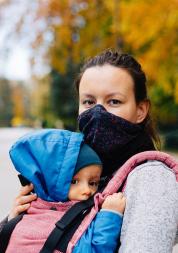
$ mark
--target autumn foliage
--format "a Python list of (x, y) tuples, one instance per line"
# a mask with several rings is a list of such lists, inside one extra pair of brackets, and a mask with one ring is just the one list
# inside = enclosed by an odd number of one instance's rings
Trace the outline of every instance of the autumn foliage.
[[(29, 36), (29, 44), (32, 50), (32, 64), (35, 66), (39, 59), (50, 66), (50, 72), (51, 82), (49, 85), (50, 98), (48, 102), (53, 101), (51, 107), (51, 113), (57, 112), (55, 116), (66, 119), (67, 114), (72, 117), (67, 109), (65, 115), (57, 108), (62, 105), (60, 102), (65, 87), (61, 88), (63, 77), (65, 80), (66, 88), (65, 92), (69, 92), (71, 96), (70, 87), (81, 62), (86, 58), (92, 56), (108, 47), (114, 47), (123, 52), (127, 52), (134, 55), (141, 63), (148, 77), (149, 93), (153, 101), (153, 111), (155, 116), (161, 124), (178, 124), (178, 0), (172, 0), (168, 1), (164, 0), (110, 0), (43, 0), (39, 0), (34, 2), (29, 0), (26, 11), (16, 24), (16, 33), (23, 36), (25, 28), (30, 31), (28, 25), (27, 20), (32, 20), (30, 25), (33, 36)], [(54, 95), (54, 87), (56, 92), (59, 96)], [(73, 98), (68, 97), (70, 104)], [(66, 105), (69, 102), (65, 101)], [(59, 81), (57, 84), (55, 80)]]

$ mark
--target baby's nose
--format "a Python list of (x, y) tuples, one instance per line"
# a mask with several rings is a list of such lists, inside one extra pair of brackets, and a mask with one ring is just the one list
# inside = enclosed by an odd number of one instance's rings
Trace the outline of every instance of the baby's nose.
[(83, 186), (83, 194), (89, 196), (91, 196), (92, 192), (89, 186), (87, 184)]

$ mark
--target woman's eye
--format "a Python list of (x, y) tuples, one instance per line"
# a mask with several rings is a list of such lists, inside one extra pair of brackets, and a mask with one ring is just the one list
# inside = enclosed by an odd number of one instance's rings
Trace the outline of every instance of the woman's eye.
[(94, 104), (94, 101), (89, 99), (87, 99), (83, 101), (82, 104), (88, 106), (90, 106)]
[(78, 180), (74, 179), (72, 179), (71, 184), (78, 184)]
[(94, 187), (98, 187), (99, 183), (98, 181), (91, 181), (93, 182), (89, 182), (89, 185)]
[(111, 105), (118, 105), (122, 103), (120, 100), (116, 99), (111, 99), (111, 101), (110, 99), (108, 103)]

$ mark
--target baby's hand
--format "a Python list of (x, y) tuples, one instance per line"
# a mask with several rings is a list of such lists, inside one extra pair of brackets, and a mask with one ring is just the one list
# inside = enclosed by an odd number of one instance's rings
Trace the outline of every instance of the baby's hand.
[(102, 209), (106, 209), (111, 210), (122, 213), (124, 213), (125, 208), (126, 204), (126, 199), (124, 195), (122, 194), (124, 193), (118, 192), (120, 193), (115, 193), (106, 197), (106, 198), (102, 205)]
[(15, 217), (21, 213), (27, 210), (30, 206), (30, 202), (34, 201), (37, 197), (37, 195), (35, 194), (28, 194), (33, 190), (33, 186), (32, 184), (21, 187), (19, 195), (15, 198), (15, 200), (12, 209), (9, 214), (8, 219), (9, 220)]

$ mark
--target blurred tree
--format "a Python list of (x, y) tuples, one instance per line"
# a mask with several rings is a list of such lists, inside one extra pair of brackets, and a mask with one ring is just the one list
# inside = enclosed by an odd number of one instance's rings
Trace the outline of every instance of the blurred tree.
[(27, 124), (26, 120), (30, 118), (30, 107), (29, 92), (27, 88), (19, 81), (20, 82), (14, 82), (12, 86), (12, 94), (13, 108), (13, 112), (12, 125), (15, 126), (25, 125)]
[[(28, 29), (33, 27), (33, 36), (28, 36), (30, 37), (29, 41), (31, 45), (33, 54), (31, 60), (34, 71), (40, 60), (38, 59), (44, 59), (51, 68), (50, 75), (51, 84), (50, 85), (49, 96), (43, 96), (43, 110), (40, 109), (41, 115), (40, 117), (48, 121), (47, 115), (52, 114), (54, 119), (57, 117), (64, 122), (65, 127), (73, 129), (76, 125), (77, 106), (74, 97), (73, 81), (75, 76), (79, 69), (80, 62), (85, 58), (96, 53), (104, 48), (116, 45), (116, 35), (113, 29), (113, 24), (116, 12), (108, 2), (99, 0), (95, 1), (88, 0), (84, 1), (80, 0), (73, 1), (67, 0), (60, 1), (56, 0), (44, 0), (40, 1), (28, 3), (25, 13), (18, 20), (15, 24), (16, 30), (22, 37), (27, 33)], [(29, 19), (33, 23), (29, 26)]]
[(73, 84), (74, 76), (76, 72), (75, 65), (70, 63), (67, 67), (66, 73), (60, 73), (55, 70), (52, 70), (50, 74), (51, 78), (51, 85), (50, 100), (51, 108), (54, 114), (64, 122), (64, 127), (71, 130), (75, 130), (77, 127), (77, 121), (76, 123), (77, 115), (77, 97), (75, 100), (75, 92)]
[(156, 85), (154, 86), (152, 86), (150, 90), (150, 96), (152, 99), (154, 106), (153, 108), (154, 116), (159, 123), (160, 128), (163, 130), (170, 130), (175, 128), (178, 124), (178, 105), (175, 103), (173, 103), (174, 99), (174, 98), (173, 94), (170, 94), (166, 93), (162, 86)]
[(57, 117), (54, 109), (54, 112), (52, 112), (50, 101), (50, 91), (49, 76), (44, 76), (46, 77), (39, 78), (33, 77), (32, 87), (33, 85), (31, 96), (31, 101), (33, 101), (33, 105), (31, 108), (31, 113), (34, 117), (34, 126), (37, 127), (48, 127), (52, 128), (55, 127), (55, 122), (57, 121)]
[(13, 106), (12, 102), (11, 93), (12, 91), (11, 86), (8, 80), (4, 79), (0, 79), (0, 126), (10, 126), (11, 121), (13, 114)]
[(97, 1), (86, 0), (84, 1), (80, 0), (72, 1), (61, 1), (53, 0), (48, 2), (48, 15), (54, 16), (58, 16), (61, 22), (57, 25), (53, 25), (54, 37), (53, 45), (51, 45), (50, 49), (51, 64), (53, 68), (61, 72), (65, 72), (68, 68), (68, 64), (80, 64), (83, 59), (92, 55), (94, 55), (100, 51), (108, 47), (112, 47), (117, 46), (116, 41), (116, 35), (113, 30), (114, 16), (114, 11), (106, 0), (104, 1), (99, 0)]
[(124, 49), (134, 54), (141, 62), (149, 78), (149, 83), (151, 87), (150, 92), (153, 99), (155, 116), (157, 117), (161, 125), (168, 124), (178, 124), (178, 85), (176, 84), (178, 79), (178, 4), (178, 0), (171, 0), (168, 2), (165, 0), (157, 0), (155, 1), (151, 0), (147, 1), (141, 0), (136, 1), (132, 0), (128, 1), (124, 1), (120, 1), (120, 18), (122, 21), (120, 27), (120, 32), (124, 41)]
[[(142, 0), (124, 0), (120, 1), (116, 0), (65, 0), (61, 1), (57, 0), (42, 0), (38, 1), (27, 1), (25, 12), (19, 18), (15, 25), (17, 33), (30, 42), (32, 53), (32, 64), (35, 70), (42, 60), (50, 66), (51, 71), (49, 72), (51, 83), (49, 87), (49, 96), (44, 103), (44, 110), (48, 110), (54, 117), (58, 117), (64, 121), (65, 125), (69, 125), (68, 119), (70, 118), (73, 123), (76, 113), (73, 95), (72, 84), (74, 73), (78, 70), (80, 62), (85, 58), (91, 56), (108, 47), (115, 47), (122, 51), (128, 52), (134, 55), (142, 64), (144, 69), (149, 77), (150, 93), (153, 98), (155, 115), (159, 117), (159, 121), (163, 124), (176, 122), (178, 105), (178, 84), (176, 84), (178, 75), (178, 4), (177, 0), (171, 0), (168, 2), (165, 0), (150, 0), (146, 1)], [(33, 35), (31, 32), (33, 26)]]

